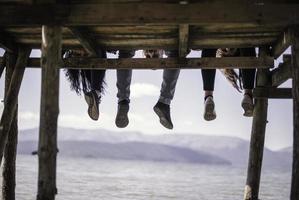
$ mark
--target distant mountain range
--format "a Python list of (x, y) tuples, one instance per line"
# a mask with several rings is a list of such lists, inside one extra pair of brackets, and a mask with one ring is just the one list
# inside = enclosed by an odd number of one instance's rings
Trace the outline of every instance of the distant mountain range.
[[(96, 130), (83, 130), (68, 128), (59, 128), (59, 132), (58, 136), (59, 140), (59, 156), (84, 157), (135, 160), (145, 160), (171, 162), (181, 162), (207, 164), (231, 164), (235, 166), (242, 166), (247, 165), (249, 146), (249, 142), (240, 138), (221, 136), (211, 136), (195, 134), (176, 134), (154, 135), (147, 135), (136, 132), (115, 132), (102, 129)], [(291, 148), (286, 148), (280, 151), (271, 151), (265, 147), (263, 167), (291, 167)], [(38, 129), (20, 130), (18, 152), (20, 154), (30, 154), (37, 149)]]

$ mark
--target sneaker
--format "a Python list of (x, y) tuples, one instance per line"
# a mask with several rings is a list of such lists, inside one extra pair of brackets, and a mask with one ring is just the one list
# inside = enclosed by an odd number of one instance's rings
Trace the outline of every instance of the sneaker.
[(129, 101), (125, 100), (118, 102), (118, 108), (117, 115), (115, 121), (116, 126), (119, 128), (125, 128), (129, 123), (128, 115), (129, 107)]
[(204, 109), (204, 119), (207, 121), (211, 121), (215, 119), (216, 119), (215, 104), (213, 100), (213, 97), (211, 96), (209, 96), (205, 98)]
[(96, 93), (95, 91), (93, 91), (85, 93), (85, 99), (88, 105), (88, 115), (89, 115), (91, 119), (96, 120), (98, 120), (99, 116), (99, 103), (100, 99)]
[(160, 120), (160, 122), (165, 128), (169, 129), (173, 129), (173, 126), (170, 115), (170, 106), (161, 102), (158, 101), (156, 105), (155, 105), (153, 109), (154, 109), (154, 111), (158, 116)]
[(249, 94), (244, 94), (243, 99), (241, 105), (244, 111), (244, 112), (243, 116), (248, 117), (252, 117), (253, 115), (254, 105), (252, 96)]

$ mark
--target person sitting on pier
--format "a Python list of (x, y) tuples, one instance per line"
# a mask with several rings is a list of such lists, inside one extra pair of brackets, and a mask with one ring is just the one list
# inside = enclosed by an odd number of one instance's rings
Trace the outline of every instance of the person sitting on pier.
[[(66, 78), (70, 81), (71, 85), (71, 89), (75, 91), (79, 96), (83, 91), (86, 102), (88, 105), (88, 114), (90, 118), (94, 120), (98, 120), (99, 116), (99, 105), (101, 101), (101, 97), (104, 92), (105, 81), (104, 79), (106, 70), (91, 70), (71, 69), (66, 69)], [(88, 56), (86, 52), (82, 50), (70, 50), (65, 53), (65, 58), (80, 57)], [(101, 58), (106, 58), (106, 52), (102, 51)]]
[[(203, 88), (205, 92), (204, 103), (204, 119), (208, 121), (214, 120), (216, 118), (215, 105), (213, 98), (214, 86), (216, 71), (215, 69), (202, 69)], [(241, 105), (244, 111), (244, 116), (248, 117), (252, 117), (253, 113), (253, 108), (254, 108), (252, 91), (254, 87), (254, 81), (255, 77), (256, 69), (241, 69), (240, 72), (242, 79), (243, 86), (244, 90), (243, 101), (242, 99)], [(256, 55), (255, 48), (243, 48), (239, 49), (221, 49), (217, 51), (217, 49), (204, 49), (202, 52), (202, 57), (216, 57), (216, 52), (219, 53), (219, 57), (230, 56), (236, 56), (255, 57)], [(236, 86), (236, 83), (231, 83), (235, 86)]]
[[(175, 90), (176, 85), (180, 70), (177, 69), (173, 70), (163, 70), (163, 81), (161, 87), (160, 96), (158, 101), (153, 109), (158, 116), (162, 125), (168, 129), (172, 129), (173, 125), (170, 114), (170, 103), (174, 96)], [(130, 87), (132, 74), (132, 70), (127, 69), (125, 70), (117, 70), (117, 85), (118, 91), (117, 95), (118, 99), (118, 109), (115, 121), (116, 126), (120, 128), (126, 127), (129, 123), (128, 115), (130, 99)], [(153, 58), (162, 57), (162, 53), (157, 50), (147, 50), (144, 55), (148, 58)], [(119, 51), (119, 58), (129, 57), (133, 57), (135, 52), (133, 51)], [(178, 52), (176, 51), (165, 52), (170, 57), (178, 57)]]

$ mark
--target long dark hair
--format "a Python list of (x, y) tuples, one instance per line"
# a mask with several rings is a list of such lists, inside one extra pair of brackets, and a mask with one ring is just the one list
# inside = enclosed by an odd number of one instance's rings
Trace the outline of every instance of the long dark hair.
[[(85, 93), (95, 89), (94, 87), (96, 84), (96, 90), (103, 94), (105, 90), (105, 74), (106, 70), (93, 70), (73, 69), (65, 69), (65, 74), (67, 78), (71, 85), (70, 86), (71, 90), (75, 91), (80, 96), (82, 92)], [(81, 56), (87, 56), (85, 52), (77, 50), (67, 50), (65, 54), (65, 58), (69, 58)], [(102, 58), (106, 58), (106, 52), (103, 51), (102, 55), (101, 56)], [(96, 83), (94, 83), (94, 82), (96, 78)]]

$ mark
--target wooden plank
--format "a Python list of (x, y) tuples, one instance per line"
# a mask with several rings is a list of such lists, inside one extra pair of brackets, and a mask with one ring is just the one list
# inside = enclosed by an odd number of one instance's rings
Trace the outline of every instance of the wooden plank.
[(57, 193), (56, 182), (56, 167), (57, 145), (57, 122), (59, 110), (59, 68), (58, 68), (61, 57), (61, 50), (62, 30), (60, 26), (43, 26), (42, 33), (43, 37), (42, 48), (42, 57), (41, 61), (42, 67), (42, 86), (41, 99), (40, 122), (39, 138), (38, 155), (39, 159), (38, 178), (38, 189), (37, 200), (54, 200)]
[(277, 88), (267, 87), (261, 88), (263, 87), (258, 87), (254, 89), (253, 94), (254, 98), (260, 99), (258, 98), (275, 99), (292, 99), (292, 89), (290, 88)]
[[(286, 26), (299, 23), (299, 17), (297, 13), (299, 8), (299, 4), (290, 4), (286, 3), (276, 4), (267, 4), (263, 5), (252, 3), (237, 3), (216, 2), (212, 3), (195, 3), (183, 5), (178, 4), (158, 3), (123, 3), (115, 4), (111, 3), (99, 4), (90, 4), (68, 5), (64, 4), (46, 5), (1, 5), (0, 10), (0, 26), (27, 25), (34, 25), (51, 24), (56, 23), (65, 26), (80, 26), (93, 25), (116, 24), (129, 24), (133, 25), (156, 24), (163, 24), (167, 25), (176, 24), (188, 24), (229, 23), (249, 23), (261, 25), (279, 25)], [(213, 17), (210, 16), (213, 12)]]
[(0, 127), (3, 127), (3, 129), (0, 129), (0, 165), (1, 163), (4, 149), (7, 139), (10, 128), (15, 115), (18, 94), (20, 89), (21, 84), (27, 62), (28, 59), (31, 51), (29, 49), (22, 47), (19, 51), (17, 60), (13, 75), (12, 77), (10, 86), (8, 90), (6, 100), (4, 103), (4, 107), (0, 123)]
[(238, 37), (225, 37), (211, 35), (209, 36), (198, 36), (194, 39), (193, 36), (188, 40), (190, 40), (189, 44), (191, 49), (195, 49), (200, 48), (198, 49), (211, 48), (241, 48), (256, 47), (262, 45), (269, 45), (273, 43), (275, 41), (276, 37), (271, 37), (259, 36), (253, 37), (249, 36), (249, 37), (244, 36)]
[(177, 25), (162, 25), (164, 26), (158, 25), (113, 25), (105, 26), (101, 25), (103, 26), (93, 26), (89, 27), (89, 30), (97, 34), (102, 35), (122, 34), (129, 34), (134, 33), (138, 35), (141, 34), (148, 34), (153, 35), (158, 34), (173, 35), (177, 35)]
[(6, 33), (0, 30), (0, 47), (4, 49), (6, 51), (10, 53), (16, 52), (17, 50), (18, 45), (16, 45), (15, 41)]
[(293, 129), (293, 155), (292, 174), (291, 191), (290, 200), (298, 200), (299, 198), (299, 144), (299, 83), (299, 33), (299, 29), (297, 26), (295, 30), (294, 28), (294, 33), (292, 43), (292, 64), (293, 64), (292, 68), (293, 74), (292, 72), (293, 78), (292, 84), (293, 88)]
[[(255, 37), (268, 36), (272, 36), (278, 38), (281, 34), (285, 27), (275, 26), (260, 26), (256, 24), (225, 23), (227, 24), (207, 24), (194, 26), (190, 26), (190, 35), (200, 35), (204, 34), (208, 35), (212, 34), (223, 35), (227, 35), (232, 37), (249, 36)], [(88, 26), (88, 30), (94, 34), (103, 36), (116, 35), (126, 35), (130, 34), (143, 35), (167, 35), (175, 37), (179, 36), (178, 35), (178, 25), (102, 25), (98, 26)], [(11, 26), (3, 28), (5, 29), (3, 30), (10, 34), (41, 34), (41, 26)], [(63, 29), (63, 37), (70, 35), (71, 31), (65, 26)]]
[(8, 3), (12, 4), (12, 3), (27, 4), (32, 4), (33, 2), (33, 0), (1, 0), (0, 4)]
[(189, 33), (189, 25), (187, 24), (180, 24), (179, 27), (179, 57), (181, 57), (182, 58), (187, 56), (188, 52)]
[[(61, 68), (86, 69), (165, 69), (169, 68), (192, 69), (206, 69), (235, 68), (268, 68), (274, 66), (274, 62), (273, 58), (269, 57), (262, 58), (250, 57), (238, 57), (208, 58), (188, 58), (184, 59), (172, 58), (154, 58), (150, 59), (146, 58), (131, 59), (133, 58), (113, 59), (109, 59), (89, 57), (79, 57), (77, 58), (71, 58), (63, 59), (59, 67)], [(28, 68), (40, 68), (40, 58), (30, 58), (28, 62)], [(0, 62), (4, 59), (0, 56)]]
[[(3, 200), (15, 200), (16, 175), (16, 161), (18, 133), (17, 115), (18, 111), (18, 106), (16, 106), (15, 112), (13, 118), (13, 119), (8, 135), (8, 137), (4, 152), (3, 172), (2, 173), (3, 178), (2, 181), (2, 196)], [(5, 79), (5, 100), (3, 101), (6, 101), (8, 90), (11, 83), (13, 72), (16, 64), (17, 58), (17, 56), (13, 54), (9, 53), (6, 58), (7, 58), (7, 62), (6, 60), (7, 65)]]
[[(254, 109), (252, 125), (250, 145), (248, 166), (247, 173), (247, 177), (244, 195), (244, 200), (258, 200), (259, 193), (261, 172), (263, 156), (264, 145), (266, 126), (267, 121), (268, 99), (267, 98), (263, 99), (256, 99)], [(257, 80), (256, 85), (259, 87), (267, 87), (270, 83), (269, 77), (270, 78), (268, 69), (257, 69)], [(260, 48), (260, 57), (265, 57), (269, 55), (268, 48)]]
[(83, 47), (87, 52), (90, 56), (95, 56), (99, 55), (98, 49), (96, 44), (94, 40), (91, 36), (86, 33), (84, 33), (84, 31), (82, 27), (80, 28), (71, 27), (70, 29), (72, 32), (78, 39)]
[[(94, 42), (98, 45), (97, 48), (99, 49), (103, 48), (107, 50), (128, 50), (151, 49), (155, 49), (174, 50), (178, 49), (178, 45), (179, 45), (177, 37), (168, 37), (153, 35), (149, 36), (149, 35), (112, 35), (108, 36), (96, 36)], [(221, 36), (223, 35), (217, 36), (212, 35), (210, 36), (201, 36), (193, 37), (189, 38), (189, 48), (192, 49), (217, 48), (242, 48), (255, 47), (259, 45), (270, 45), (275, 41), (276, 37), (256, 37), (252, 36), (246, 37), (239, 37)], [(23, 35), (17, 37), (16, 42), (24, 44), (33, 48), (39, 48), (41, 44), (41, 39), (36, 35)], [(75, 38), (70, 37), (66, 36), (66, 37), (63, 41), (63, 47), (70, 49), (75, 48), (81, 48), (80, 42)]]
[(277, 87), (284, 83), (285, 82), (292, 77), (292, 74), (291, 61), (287, 61), (289, 62), (282, 63), (276, 68), (272, 71), (271, 70), (271, 75), (272, 85), (273, 87)]
[(272, 48), (272, 54), (276, 60), (291, 44), (291, 40), (292, 36), (291, 30), (292, 30), (291, 28), (287, 28), (278, 39), (275, 43)]

